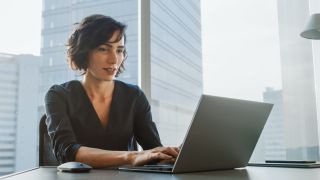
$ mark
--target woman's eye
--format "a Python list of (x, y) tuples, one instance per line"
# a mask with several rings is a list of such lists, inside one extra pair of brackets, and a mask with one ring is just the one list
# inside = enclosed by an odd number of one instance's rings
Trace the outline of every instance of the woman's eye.
[(98, 51), (105, 52), (105, 51), (109, 51), (109, 48), (100, 47), (99, 49), (98, 47)]
[(105, 51), (107, 49), (103, 48), (99, 47), (101, 48), (98, 48), (98, 51)]
[(124, 52), (124, 50), (123, 49), (119, 49), (118, 48), (117, 53), (119, 53), (119, 54)]

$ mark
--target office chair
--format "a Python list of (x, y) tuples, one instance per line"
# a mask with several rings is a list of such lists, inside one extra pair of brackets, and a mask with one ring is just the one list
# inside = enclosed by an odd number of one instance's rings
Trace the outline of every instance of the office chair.
[(46, 120), (46, 116), (45, 114), (41, 117), (39, 125), (39, 166), (56, 166), (60, 164), (53, 154), (53, 151), (50, 138), (47, 131), (47, 127), (45, 122)]
[(128, 151), (138, 151), (138, 144), (135, 138), (136, 137), (132, 137), (132, 138), (128, 145)]

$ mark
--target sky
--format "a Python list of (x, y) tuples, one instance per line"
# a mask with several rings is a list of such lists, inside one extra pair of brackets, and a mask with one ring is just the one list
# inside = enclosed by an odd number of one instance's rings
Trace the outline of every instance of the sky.
[[(262, 101), (262, 95), (266, 87), (272, 87), (276, 89), (281, 89), (281, 80), (279, 44), (278, 40), (277, 9), (275, 0), (201, 0), (202, 20), (203, 73), (204, 94), (208, 94)], [(0, 52), (12, 54), (29, 54), (40, 55), (41, 37), (41, 16), (42, 0), (32, 0), (28, 1), (14, 0), (0, 0), (0, 20), (1, 24), (0, 35)]]
[(267, 87), (271, 87), (275, 89), (281, 89), (281, 74), (277, 12), (277, 0), (272, 0), (202, 0), (202, 41), (203, 46), (204, 92), (209, 94), (253, 100), (263, 101), (263, 93)]
[(17, 54), (27, 54), (40, 55), (41, 35), (41, 16), (42, 0), (30, 0), (26, 1), (20, 0), (0, 0), (0, 20), (1, 24), (0, 33), (0, 53)]

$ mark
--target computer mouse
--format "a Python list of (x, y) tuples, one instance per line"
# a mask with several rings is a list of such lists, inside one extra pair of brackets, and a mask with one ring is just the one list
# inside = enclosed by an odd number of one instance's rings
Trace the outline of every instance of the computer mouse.
[(92, 168), (92, 167), (86, 164), (78, 162), (66, 162), (68, 163), (64, 163), (58, 166), (57, 169), (58, 170), (62, 172), (89, 172)]

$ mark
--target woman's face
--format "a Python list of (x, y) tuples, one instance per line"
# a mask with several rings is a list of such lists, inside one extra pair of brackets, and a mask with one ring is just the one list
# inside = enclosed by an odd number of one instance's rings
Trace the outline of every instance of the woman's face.
[(92, 50), (89, 54), (89, 61), (87, 70), (86, 74), (87, 76), (91, 76), (97, 80), (104, 81), (112, 81), (114, 78), (124, 59), (124, 52), (125, 48), (124, 43), (124, 37), (122, 37), (120, 41), (116, 42), (115, 42), (120, 32), (116, 31), (108, 42), (105, 43)]

